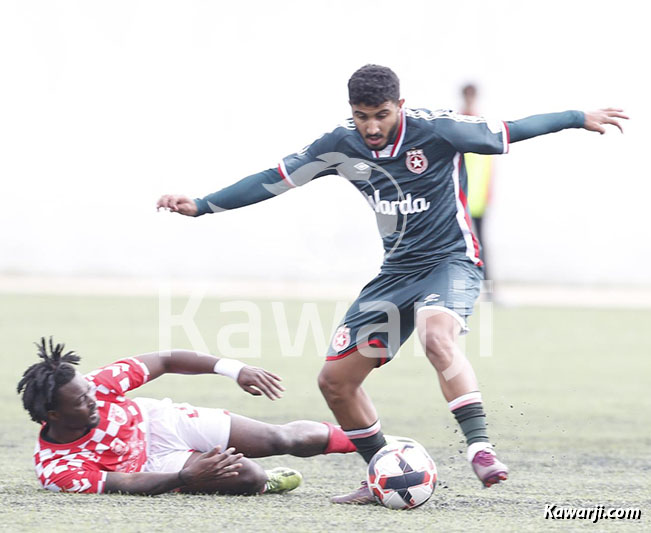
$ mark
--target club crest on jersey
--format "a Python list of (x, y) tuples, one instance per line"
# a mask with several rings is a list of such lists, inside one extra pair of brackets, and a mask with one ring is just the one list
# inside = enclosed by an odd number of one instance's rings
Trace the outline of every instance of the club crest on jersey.
[(414, 173), (419, 174), (423, 173), (428, 167), (428, 161), (421, 148), (413, 150), (407, 151), (406, 156), (406, 165), (409, 170)]
[(125, 442), (120, 439), (116, 437), (111, 443), (109, 447), (114, 454), (119, 455), (123, 455), (127, 452), (128, 448)]
[(350, 328), (344, 325), (339, 327), (336, 331), (332, 342), (332, 346), (335, 351), (340, 351), (345, 349), (349, 346), (351, 341)]

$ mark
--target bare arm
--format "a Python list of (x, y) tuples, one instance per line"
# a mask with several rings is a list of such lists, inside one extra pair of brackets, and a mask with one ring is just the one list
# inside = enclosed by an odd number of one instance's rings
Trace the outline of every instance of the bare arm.
[(227, 449), (224, 453), (220, 453), (220, 446), (202, 455), (199, 459), (178, 472), (170, 473), (128, 473), (110, 472), (107, 476), (104, 492), (109, 493), (116, 492), (132, 494), (157, 495), (190, 484), (199, 484), (207, 481), (238, 476), (237, 470), (243, 465), (237, 461), (242, 458), (242, 453), (234, 454), (234, 448)]
[[(215, 372), (215, 365), (220, 359), (212, 355), (186, 350), (172, 350), (168, 352), (156, 352), (135, 356), (146, 365), (150, 373), (149, 381), (167, 373), (184, 374), (210, 374)], [(281, 378), (275, 374), (261, 368), (247, 365), (243, 365), (240, 371), (234, 378), (240, 387), (250, 394), (258, 396), (263, 394), (273, 400), (281, 397), (284, 389), (280, 384)]]
[(159, 494), (173, 490), (183, 485), (180, 480), (178, 472), (172, 473), (128, 473), (110, 472), (107, 476), (104, 492), (109, 493), (116, 493), (154, 495)]
[(214, 367), (219, 359), (213, 355), (187, 350), (172, 350), (168, 352), (154, 352), (136, 356), (135, 358), (145, 363), (150, 373), (149, 380), (155, 379), (166, 373), (183, 374), (209, 374), (214, 372)]

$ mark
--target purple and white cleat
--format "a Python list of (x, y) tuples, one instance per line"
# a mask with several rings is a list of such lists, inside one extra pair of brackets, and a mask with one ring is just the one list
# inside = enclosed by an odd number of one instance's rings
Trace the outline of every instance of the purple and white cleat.
[(367, 481), (362, 481), (361, 486), (357, 489), (348, 494), (332, 497), (330, 501), (333, 503), (340, 504), (367, 505), (368, 504), (377, 503), (375, 498), (368, 487)]
[(485, 487), (489, 487), (500, 482), (508, 479), (508, 467), (497, 459), (491, 444), (483, 442), (481, 443), (475, 443), (469, 446), (468, 451), (468, 458), (475, 473)]

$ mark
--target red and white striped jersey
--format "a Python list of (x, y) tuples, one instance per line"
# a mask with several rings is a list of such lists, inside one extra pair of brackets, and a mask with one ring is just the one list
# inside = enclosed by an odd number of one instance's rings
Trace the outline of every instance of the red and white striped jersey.
[(127, 391), (137, 388), (147, 382), (149, 375), (147, 367), (137, 359), (131, 358), (121, 360), (94, 371), (85, 376), (94, 389), (100, 420), (98, 426), (76, 441), (63, 444), (50, 443), (42, 438), (45, 426), (41, 429), (34, 453), (34, 461), (37, 476), (42, 487), (54, 491), (103, 493), (107, 472), (139, 472), (147, 459), (145, 425), (142, 414), (136, 403), (124, 396)]

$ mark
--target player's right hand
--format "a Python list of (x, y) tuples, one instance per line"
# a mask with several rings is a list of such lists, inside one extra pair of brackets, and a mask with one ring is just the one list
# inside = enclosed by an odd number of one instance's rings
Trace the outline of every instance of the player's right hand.
[(191, 462), (180, 471), (179, 476), (184, 483), (188, 486), (196, 485), (206, 482), (237, 476), (238, 474), (237, 470), (243, 466), (239, 461), (243, 457), (243, 453), (234, 453), (235, 448), (231, 447), (221, 453), (221, 446), (217, 446), (208, 452), (202, 454), (195, 460)]
[(584, 125), (584, 129), (597, 132), (603, 135), (606, 131), (605, 125), (615, 125), (623, 134), (623, 129), (620, 123), (617, 119), (629, 120), (628, 116), (624, 114), (622, 109), (614, 108), (606, 108), (596, 111), (584, 113), (585, 118)]
[(247, 392), (255, 396), (260, 396), (263, 394), (273, 401), (282, 397), (282, 393), (285, 389), (279, 382), (283, 380), (277, 375), (259, 367), (255, 367), (247, 365), (240, 370), (237, 380), (238, 385)]
[(183, 195), (164, 195), (157, 201), (157, 210), (164, 209), (184, 215), (189, 216), (196, 216), (198, 211), (195, 201), (188, 197)]

